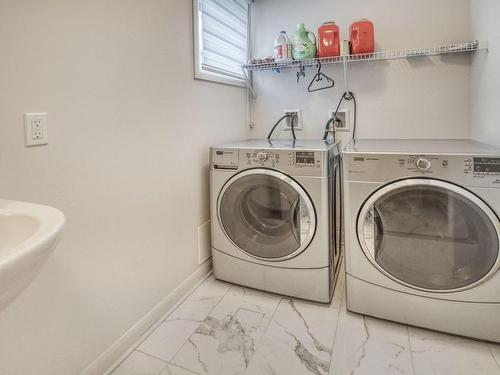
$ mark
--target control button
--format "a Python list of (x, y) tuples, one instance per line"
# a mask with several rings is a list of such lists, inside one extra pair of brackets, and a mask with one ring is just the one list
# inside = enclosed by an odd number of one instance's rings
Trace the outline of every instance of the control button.
[(417, 169), (421, 171), (427, 171), (431, 168), (432, 164), (428, 159), (424, 158), (419, 158), (415, 163)]
[(268, 159), (268, 155), (264, 152), (259, 152), (257, 155), (257, 159), (262, 162), (264, 162)]

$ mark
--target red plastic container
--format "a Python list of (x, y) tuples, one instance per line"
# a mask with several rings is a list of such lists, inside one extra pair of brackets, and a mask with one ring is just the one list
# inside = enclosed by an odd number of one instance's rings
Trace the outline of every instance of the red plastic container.
[(325, 57), (329, 57), (340, 56), (340, 42), (339, 27), (333, 22), (325, 22), (319, 27), (318, 32), (318, 54), (320, 58)]
[(374, 27), (373, 23), (366, 19), (362, 19), (354, 23), (350, 27), (351, 51), (351, 54), (362, 54), (373, 53), (375, 48), (374, 37)]

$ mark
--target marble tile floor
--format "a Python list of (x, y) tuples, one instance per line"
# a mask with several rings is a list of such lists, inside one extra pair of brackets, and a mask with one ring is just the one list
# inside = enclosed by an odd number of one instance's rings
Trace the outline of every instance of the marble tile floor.
[(150, 335), (113, 371), (111, 375), (234, 375), (238, 374), (257, 375), (377, 375), (381, 374), (448, 375), (500, 375), (500, 346), (385, 321), (348, 312), (345, 305), (344, 278), (340, 275), (333, 301), (327, 305), (288, 298), (222, 282), (210, 277), (203, 283)]

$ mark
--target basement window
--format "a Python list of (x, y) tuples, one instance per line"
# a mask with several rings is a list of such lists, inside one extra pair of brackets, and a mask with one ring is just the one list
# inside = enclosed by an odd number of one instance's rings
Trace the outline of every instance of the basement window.
[(241, 66), (247, 62), (249, 54), (250, 5), (248, 0), (193, 0), (194, 26), (195, 78), (246, 87), (246, 78)]

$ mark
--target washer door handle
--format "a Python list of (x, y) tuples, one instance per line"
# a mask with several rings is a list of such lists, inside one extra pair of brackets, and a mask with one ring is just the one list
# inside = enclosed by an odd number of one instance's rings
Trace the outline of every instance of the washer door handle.
[(292, 232), (300, 247), (302, 240), (300, 234), (301, 223), (300, 216), (300, 200), (301, 200), (300, 196), (296, 198), (296, 200), (292, 203), (291, 214)]
[(364, 218), (363, 227), (363, 238), (366, 249), (374, 261), (377, 257), (375, 244), (376, 238), (375, 229), (381, 230), (380, 224), (376, 227), (377, 222), (380, 222), (380, 216), (379, 212), (373, 203), (367, 210)]

